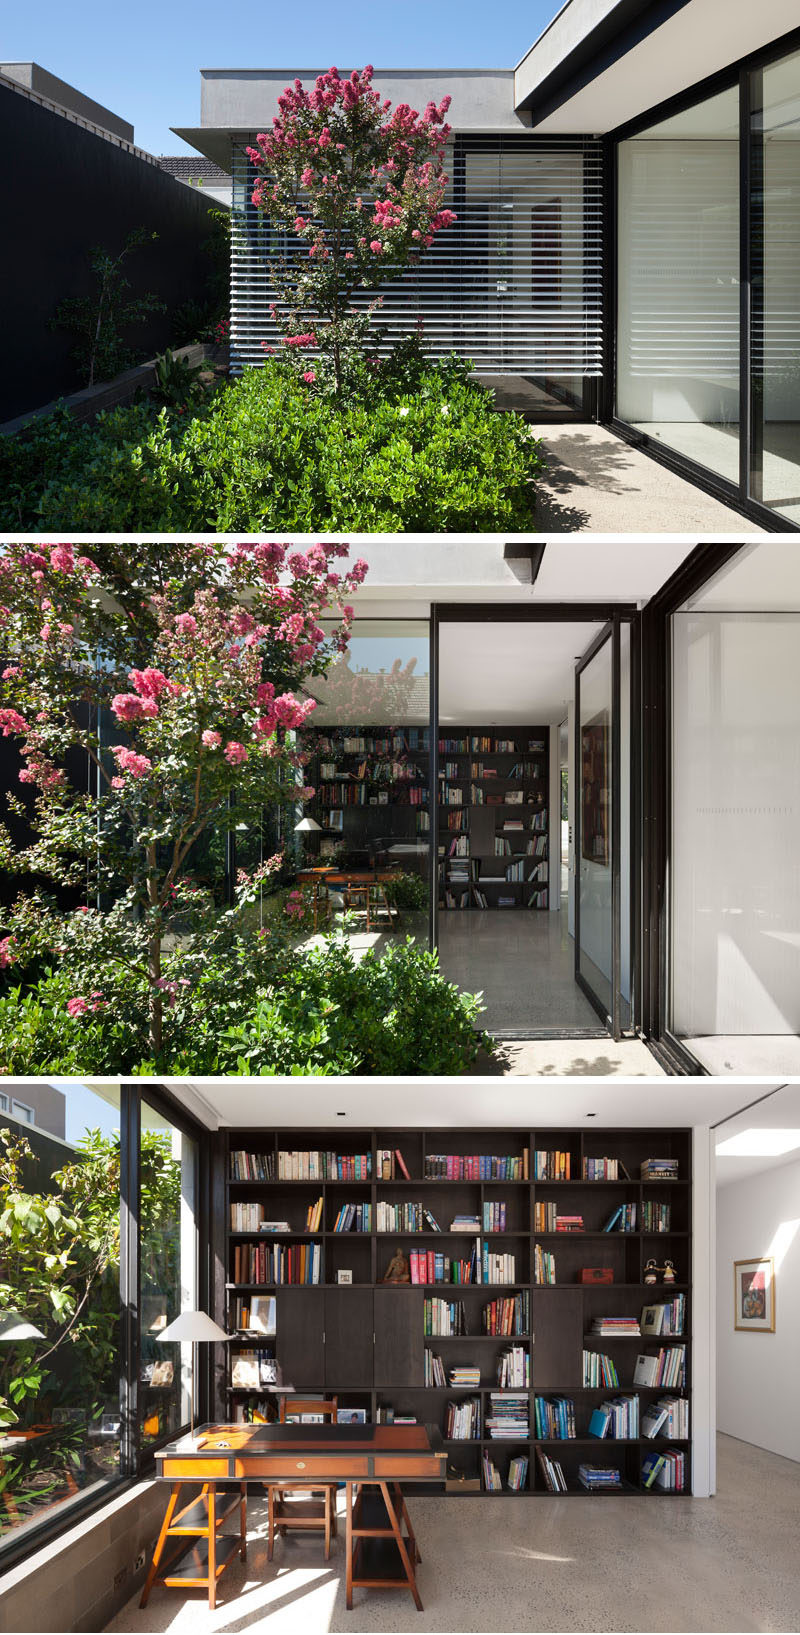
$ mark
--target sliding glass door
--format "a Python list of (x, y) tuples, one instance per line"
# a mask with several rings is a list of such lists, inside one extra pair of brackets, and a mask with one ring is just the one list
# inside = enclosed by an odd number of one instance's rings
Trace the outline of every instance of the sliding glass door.
[(575, 679), (575, 761), (577, 798), (575, 805), (575, 978), (616, 1039), (630, 1025), (632, 971), (630, 869), (632, 769), (630, 731), (630, 627), (615, 619), (605, 626), (577, 667)]

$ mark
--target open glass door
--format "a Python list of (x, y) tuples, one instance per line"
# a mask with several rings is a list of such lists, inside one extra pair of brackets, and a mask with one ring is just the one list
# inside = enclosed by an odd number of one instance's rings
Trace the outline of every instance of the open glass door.
[(624, 1024), (629, 1020), (630, 1008), (621, 991), (622, 970), (621, 949), (622, 900), (621, 885), (621, 723), (620, 690), (621, 649), (619, 621), (615, 619), (604, 627), (577, 666), (575, 684), (575, 781), (576, 785), (574, 865), (576, 876), (575, 905), (575, 979), (615, 1037), (619, 1038)]

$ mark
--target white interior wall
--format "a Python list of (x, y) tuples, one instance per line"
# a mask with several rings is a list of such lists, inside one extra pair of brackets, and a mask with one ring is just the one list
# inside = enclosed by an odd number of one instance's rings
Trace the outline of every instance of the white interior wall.
[[(772, 1166), (749, 1178), (720, 1187), (717, 1194), (716, 1259), (717, 1389), (719, 1430), (788, 1458), (800, 1460), (800, 1413), (798, 1409), (798, 1357), (800, 1353), (800, 1160)], [(734, 1331), (734, 1261), (772, 1255), (775, 1261), (775, 1298), (776, 1328), (774, 1333)]]
[(800, 813), (800, 614), (680, 613), (673, 618), (672, 1027), (680, 1036), (797, 1034), (800, 1030), (800, 874), (797, 864), (797, 838)]
[(693, 1443), (693, 1494), (698, 1497), (712, 1496), (716, 1491), (716, 1332), (714, 1299), (715, 1233), (714, 1152), (713, 1131), (705, 1125), (693, 1130), (692, 1308), (691, 1407), (690, 1429)]

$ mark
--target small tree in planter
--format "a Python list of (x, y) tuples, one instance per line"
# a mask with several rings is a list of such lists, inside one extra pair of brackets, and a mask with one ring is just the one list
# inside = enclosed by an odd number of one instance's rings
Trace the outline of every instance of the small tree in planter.
[[(301, 356), (303, 377), (309, 385), (324, 384), (327, 369), (338, 393), (342, 388), (347, 358), (362, 347), (375, 305), (356, 311), (350, 303), (358, 290), (374, 290), (400, 274), (433, 244), (436, 233), (457, 220), (452, 211), (441, 208), (447, 180), (442, 167), (449, 126), (444, 122), (450, 99), (428, 104), (422, 116), (405, 104), (392, 108), (372, 87), (372, 67), (368, 66), (343, 81), (334, 67), (316, 80), (315, 90), (307, 92), (299, 79), (283, 92), (271, 132), (257, 136), (257, 147), (247, 150), (259, 173), (252, 199), (276, 227), (298, 239), (306, 251), (273, 258), (272, 281), (283, 308), (272, 308), (287, 350)], [(319, 353), (318, 363), (304, 356), (311, 347)]]
[[(315, 706), (302, 692), (304, 680), (324, 674), (335, 655), (347, 649), (352, 611), (346, 599), (367, 573), (363, 561), (336, 572), (333, 559), (349, 555), (347, 545), (315, 545), (300, 553), (269, 543), (183, 545), (171, 540), (168, 549), (158, 544), (97, 544), (94, 559), (72, 546), (9, 546), (0, 563), (0, 625), (10, 659), (0, 677), (0, 730), (19, 740), (23, 762), (19, 780), (35, 789), (33, 843), (17, 851), (7, 830), (0, 828), (0, 862), (13, 873), (26, 872), (86, 890), (88, 901), (71, 916), (22, 898), (0, 942), (0, 967), (55, 951), (89, 974), (93, 950), (147, 982), (150, 1049), (158, 1058), (163, 1044), (164, 1007), (177, 998), (162, 972), (162, 951), (176, 911), (186, 911), (185, 876), (209, 828), (224, 832), (247, 819), (257, 822), (264, 807), (308, 798), (313, 792), (301, 784), (304, 758), (293, 746), (292, 730), (303, 726)], [(84, 752), (92, 771), (88, 789), (70, 781), (64, 768), (74, 751)], [(66, 1006), (73, 1016), (96, 1009), (106, 1001), (89, 983)], [(11, 796), (11, 810), (30, 817), (20, 799)], [(334, 614), (332, 633), (319, 624), (323, 613)]]

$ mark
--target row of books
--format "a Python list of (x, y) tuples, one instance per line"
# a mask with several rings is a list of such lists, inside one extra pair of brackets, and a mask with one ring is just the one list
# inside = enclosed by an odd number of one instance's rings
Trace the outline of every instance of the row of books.
[(534, 1247), (534, 1283), (538, 1285), (554, 1285), (556, 1281), (556, 1270), (555, 1255), (545, 1250), (537, 1243)]
[(372, 1205), (368, 1203), (344, 1204), (339, 1211), (334, 1222), (333, 1229), (334, 1233), (343, 1233), (353, 1231), (359, 1233), (369, 1233), (372, 1229)]
[(617, 1158), (599, 1157), (583, 1157), (583, 1179), (590, 1181), (615, 1181), (622, 1178), (630, 1181), (631, 1177), (625, 1166)]
[(592, 1333), (607, 1337), (620, 1337), (639, 1336), (641, 1332), (640, 1320), (628, 1315), (607, 1315), (595, 1317), (592, 1322)]
[(379, 1199), (375, 1209), (376, 1227), (377, 1233), (414, 1233), (426, 1231), (439, 1232), (440, 1228), (431, 1212), (419, 1202), (400, 1202), (394, 1203)]
[(443, 1363), (440, 1356), (426, 1348), (424, 1352), (424, 1366), (423, 1377), (425, 1388), (443, 1389), (447, 1387), (447, 1379)]
[(236, 1180), (273, 1181), (275, 1172), (274, 1154), (269, 1153), (251, 1153), (241, 1150), (230, 1152), (230, 1178)]
[(409, 1172), (400, 1149), (378, 1148), (376, 1154), (376, 1179), (381, 1180), (394, 1180), (398, 1178), (410, 1179)]
[(428, 728), (409, 727), (402, 729), (393, 729), (381, 735), (357, 733), (319, 735), (309, 741), (319, 754), (335, 754), (340, 751), (346, 754), (376, 754), (381, 755), (406, 753), (428, 748)]
[(423, 1301), (423, 1332), (426, 1337), (461, 1335), (466, 1334), (466, 1318), (463, 1302), (448, 1302), (438, 1297), (429, 1297)]
[(230, 1206), (230, 1227), (232, 1232), (259, 1232), (264, 1218), (264, 1210), (262, 1204), (247, 1202), (232, 1202)]
[(464, 793), (460, 786), (451, 784), (443, 784), (439, 792), (439, 804), (448, 807), (461, 807), (464, 803), (463, 795)]
[(489, 1412), (486, 1418), (485, 1427), (490, 1438), (498, 1440), (518, 1440), (527, 1439), (529, 1435), (529, 1406), (527, 1393), (491, 1391), (489, 1402)]
[(496, 1377), (498, 1385), (507, 1389), (523, 1388), (530, 1385), (530, 1354), (527, 1348), (520, 1345), (509, 1347), (497, 1360)]
[(541, 1449), (536, 1448), (536, 1456), (548, 1491), (555, 1493), (567, 1493), (568, 1487), (560, 1462), (552, 1458)]
[(471, 1440), (481, 1438), (481, 1405), (480, 1398), (469, 1398), (456, 1402), (447, 1403), (444, 1427), (444, 1435), (447, 1440)]
[(372, 1152), (360, 1154), (338, 1154), (332, 1151), (306, 1150), (278, 1151), (277, 1160), (277, 1175), (279, 1180), (334, 1180), (347, 1181), (372, 1179)]
[(512, 1253), (498, 1253), (490, 1250), (484, 1241), (483, 1248), (483, 1268), (482, 1283), (487, 1284), (507, 1284), (516, 1282), (516, 1256)]
[(543, 1150), (535, 1150), (533, 1157), (533, 1180), (569, 1180), (571, 1176), (571, 1152), (558, 1150), (553, 1151)]
[(614, 1210), (603, 1225), (603, 1231), (607, 1233), (615, 1232), (626, 1233), (634, 1233), (637, 1229), (638, 1210), (636, 1202), (620, 1205)]
[(684, 1397), (664, 1397), (649, 1405), (642, 1419), (642, 1434), (650, 1439), (659, 1436), (672, 1440), (689, 1440), (689, 1400)]
[(664, 1452), (651, 1454), (644, 1461), (642, 1467), (643, 1486), (649, 1489), (654, 1485), (666, 1491), (677, 1492), (684, 1492), (686, 1477), (686, 1456), (682, 1450), (665, 1450)]
[(669, 1203), (658, 1202), (647, 1198), (642, 1205), (642, 1230), (646, 1233), (666, 1233), (670, 1231), (671, 1215), (671, 1207)]
[(644, 1353), (637, 1355), (633, 1373), (633, 1384), (645, 1387), (664, 1387), (672, 1389), (684, 1388), (686, 1383), (686, 1355), (684, 1346), (661, 1348), (656, 1355)]
[(681, 1292), (670, 1301), (654, 1303), (643, 1308), (641, 1316), (641, 1333), (649, 1335), (679, 1335), (684, 1333), (685, 1311), (685, 1295)]
[(483, 1228), (485, 1232), (505, 1232), (507, 1220), (506, 1201), (483, 1202)]
[(597, 1406), (593, 1411), (588, 1424), (588, 1434), (600, 1438), (607, 1437), (614, 1440), (627, 1439), (637, 1439), (639, 1435), (639, 1397), (634, 1395), (612, 1399)]
[(530, 1333), (530, 1298), (527, 1290), (523, 1290), (512, 1296), (490, 1302), (482, 1310), (482, 1332), (491, 1335), (521, 1335)]
[[(555, 1203), (536, 1200), (534, 1204), (534, 1231), (545, 1233), (568, 1230), (583, 1229), (583, 1216), (568, 1216), (559, 1212), (559, 1206)], [(566, 1222), (581, 1222), (580, 1229), (566, 1224)]]
[(494, 1155), (430, 1154), (425, 1156), (424, 1173), (426, 1179), (490, 1181), (499, 1180), (519, 1181), (528, 1179), (528, 1148), (524, 1147), (520, 1155)]
[[(324, 1201), (322, 1195), (314, 1203), (309, 1205), (307, 1209), (305, 1228), (305, 1232), (319, 1232), (322, 1226), (323, 1204)], [(262, 1223), (262, 1229), (265, 1229), (266, 1223)]]
[(612, 1358), (605, 1354), (584, 1349), (582, 1355), (582, 1375), (584, 1388), (595, 1388), (618, 1387), (620, 1383), (615, 1363)]
[(534, 1400), (534, 1420), (536, 1436), (543, 1440), (575, 1439), (576, 1433), (574, 1399), (558, 1395), (548, 1399), (537, 1395)]
[(427, 772), (410, 762), (385, 759), (380, 758), (372, 761), (365, 759), (360, 761), (355, 771), (350, 772), (343, 769), (336, 762), (324, 761), (320, 762), (319, 782), (330, 782), (338, 779), (380, 783), (394, 783), (408, 780), (425, 781), (427, 777)]
[(322, 1247), (320, 1243), (284, 1245), (266, 1242), (234, 1246), (233, 1281), (238, 1284), (263, 1285), (273, 1283), (319, 1283), (321, 1279)]
[(252, 1332), (256, 1331), (268, 1335), (274, 1335), (276, 1331), (276, 1300), (274, 1296), (254, 1295), (244, 1297), (234, 1297), (229, 1304), (229, 1322), (234, 1331), (241, 1330)]
[(448, 1283), (458, 1285), (473, 1284), (476, 1280), (476, 1250), (469, 1259), (455, 1259), (433, 1250), (423, 1251), (410, 1250), (409, 1255), (410, 1274), (412, 1284)]
[[(513, 1493), (526, 1489), (528, 1474), (528, 1456), (514, 1456), (509, 1463), (507, 1489)], [(500, 1473), (488, 1453), (484, 1451), (482, 1458), (483, 1485), (485, 1490), (491, 1492), (503, 1492), (503, 1485)]]

